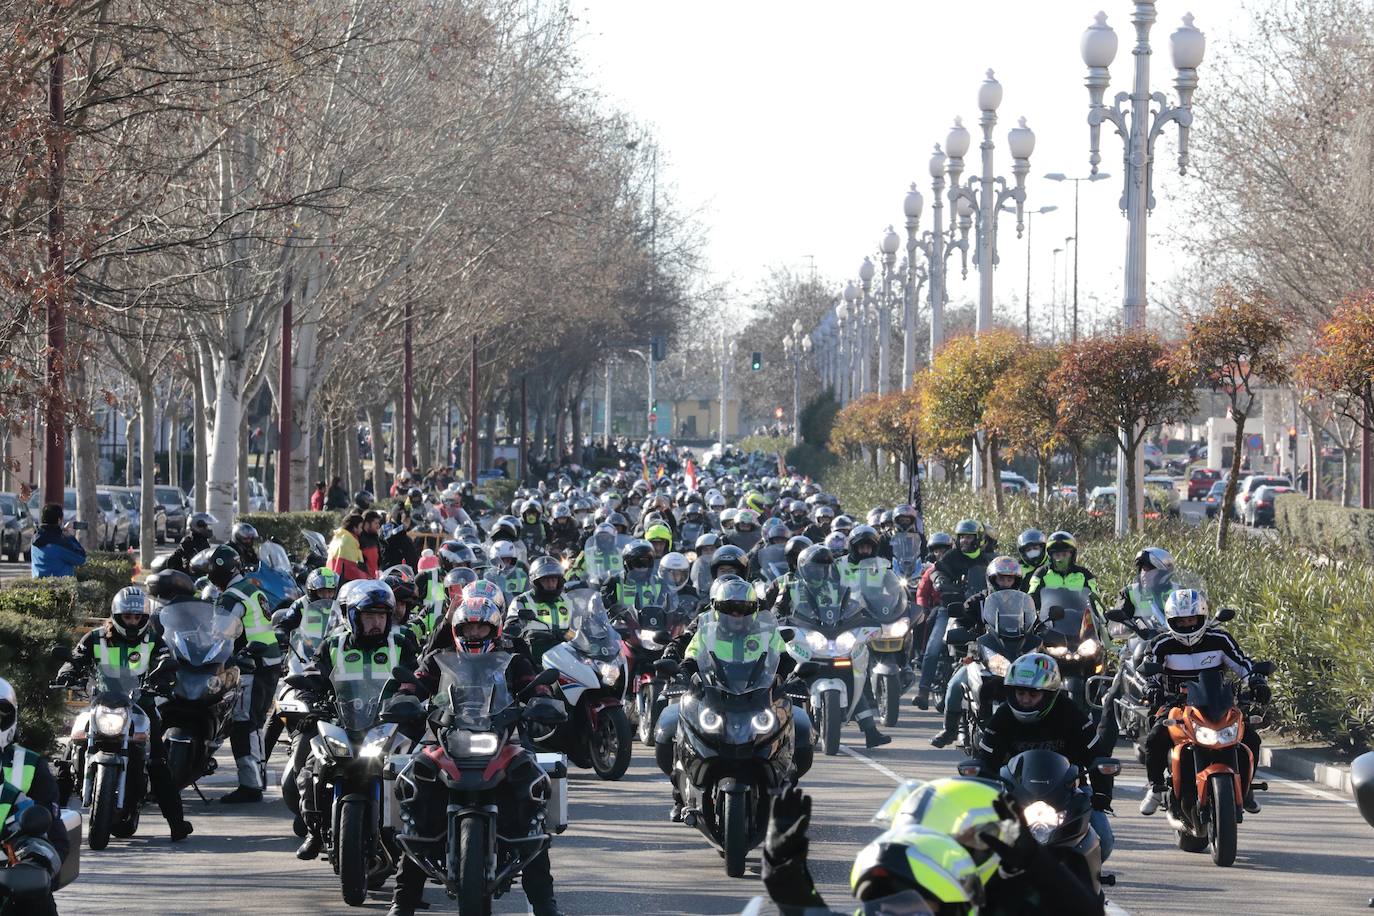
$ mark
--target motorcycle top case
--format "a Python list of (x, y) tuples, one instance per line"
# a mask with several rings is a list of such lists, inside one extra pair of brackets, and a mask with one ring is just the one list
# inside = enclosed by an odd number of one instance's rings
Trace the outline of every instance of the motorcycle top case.
[(555, 827), (555, 832), (560, 833), (568, 826), (567, 757), (560, 753), (537, 753), (536, 758), (539, 765), (550, 777), (550, 795), (547, 815), (549, 822)]
[(61, 809), (62, 823), (68, 835), (68, 852), (53, 883), (53, 889), (58, 890), (70, 884), (78, 878), (80, 869), (79, 856), (82, 839), (82, 829), (83, 823), (80, 811), (71, 809)]

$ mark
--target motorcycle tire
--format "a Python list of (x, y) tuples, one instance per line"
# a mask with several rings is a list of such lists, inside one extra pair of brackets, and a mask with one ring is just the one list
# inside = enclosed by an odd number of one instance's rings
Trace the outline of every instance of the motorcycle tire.
[(89, 848), (98, 851), (105, 849), (110, 839), (112, 826), (116, 816), (116, 796), (118, 784), (117, 773), (112, 766), (97, 766), (92, 796), (89, 830), (87, 836)]
[(1196, 837), (1183, 830), (1177, 830), (1177, 843), (1180, 850), (1192, 853), (1201, 853), (1207, 851), (1209, 840), (1205, 837)]
[(602, 710), (594, 733), (588, 736), (588, 745), (591, 767), (602, 780), (610, 781), (619, 780), (626, 772), (630, 763), (632, 748), (632, 732), (624, 707), (610, 707)]
[(167, 741), (165, 752), (168, 768), (172, 776), (174, 784), (178, 790), (188, 787), (200, 777), (193, 772), (194, 752), (191, 744), (177, 741)]
[(724, 794), (724, 800), (722, 821), (723, 845), (727, 877), (737, 878), (744, 876), (748, 849), (748, 830), (749, 798), (747, 794), (734, 792)]
[(1234, 863), (1237, 850), (1237, 818), (1234, 776), (1227, 774), (1218, 774), (1211, 777), (1209, 789), (1211, 818), (1208, 827), (1208, 839), (1210, 843), (1212, 861), (1219, 867), (1229, 867)]
[(638, 723), (638, 735), (640, 743), (646, 747), (652, 747), (654, 743), (654, 734), (657, 718), (654, 712), (657, 702), (657, 689), (652, 683), (643, 687), (637, 695)]
[(894, 727), (898, 725), (900, 717), (902, 686), (900, 676), (896, 675), (883, 674), (878, 676), (875, 691), (877, 695), (877, 703), (882, 714), (882, 724), (887, 727)]
[(839, 750), (842, 720), (838, 693), (833, 690), (828, 690), (823, 694), (819, 714), (819, 730), (822, 734), (821, 740), (823, 753), (827, 756), (834, 756), (838, 754)]
[(350, 801), (341, 801), (336, 842), (338, 870), (344, 902), (349, 906), (361, 906), (366, 900), (367, 893), (368, 835), (370, 831), (368, 803), (360, 800)]
[(458, 883), (459, 887), (458, 908), (460, 916), (491, 916), (491, 896), (488, 892), (486, 870), (488, 837), (486, 821), (479, 817), (467, 817), (460, 822), (460, 853)]
[(111, 826), (111, 833), (114, 837), (124, 839), (133, 837), (137, 832), (141, 817), (141, 806), (118, 818)]

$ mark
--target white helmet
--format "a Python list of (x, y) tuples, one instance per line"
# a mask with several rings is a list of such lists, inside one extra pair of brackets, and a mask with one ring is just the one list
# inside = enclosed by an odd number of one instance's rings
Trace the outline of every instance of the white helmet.
[(0, 678), (0, 752), (13, 743), (18, 727), (18, 700), (16, 692), (10, 682), (4, 678)]
[[(1207, 628), (1208, 604), (1206, 596), (1201, 590), (1194, 588), (1180, 588), (1174, 590), (1167, 599), (1164, 610), (1166, 623), (1172, 635), (1185, 645), (1191, 646), (1200, 641)], [(1181, 629), (1176, 622), (1183, 618), (1200, 617), (1202, 622), (1186, 629)]]
[(492, 554), (494, 558), (502, 561), (509, 560), (513, 562), (518, 559), (516, 548), (510, 541), (497, 541), (492, 548)]
[(659, 562), (660, 574), (665, 582), (674, 593), (678, 592), (687, 584), (690, 568), (690, 563), (685, 555), (678, 552), (669, 552), (662, 557)]

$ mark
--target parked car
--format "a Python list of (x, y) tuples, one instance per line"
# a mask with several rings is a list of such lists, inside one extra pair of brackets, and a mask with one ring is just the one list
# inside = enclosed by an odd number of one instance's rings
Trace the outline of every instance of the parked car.
[(1143, 461), (1147, 469), (1151, 471), (1156, 471), (1163, 467), (1165, 462), (1165, 456), (1164, 451), (1156, 444), (1151, 442), (1147, 442), (1142, 445), (1143, 451)]
[(1009, 470), (1001, 470), (1000, 475), (1001, 486), (1004, 492), (1024, 494), (1032, 496), (1036, 495), (1037, 486), (1021, 475)]
[(0, 493), (0, 553), (13, 563), (21, 559), (27, 563), (30, 559), (30, 548), (36, 532), (36, 524), (27, 504), (11, 493)]
[[(125, 510), (129, 517), (130, 547), (140, 547), (141, 531), (141, 487), (111, 487), (110, 490), (120, 499)], [(161, 504), (154, 499), (154, 523), (155, 543), (162, 544), (166, 542), (166, 518)]]
[(1179, 486), (1182, 482), (1180, 478), (1161, 474), (1150, 474), (1143, 479), (1148, 493), (1154, 492), (1171, 514), (1177, 514), (1180, 500)]
[(1263, 486), (1275, 486), (1292, 487), (1292, 482), (1287, 476), (1252, 474), (1242, 478), (1239, 482), (1233, 506), (1231, 507), (1232, 517), (1236, 520), (1248, 524), (1251, 517), (1248, 508), (1248, 504), (1256, 490)]
[(188, 517), (191, 513), (191, 503), (185, 492), (179, 486), (158, 486), (154, 489), (156, 502), (162, 507), (165, 522), (165, 526), (156, 543), (162, 544), (166, 540), (178, 540), (185, 535)]
[(122, 500), (111, 488), (97, 488), (98, 505), (104, 520), (103, 536), (99, 542), (103, 549), (114, 551), (128, 550), (130, 543), (130, 518)]
[[(1096, 517), (1114, 517), (1116, 509), (1117, 488), (1113, 486), (1100, 486), (1093, 489), (1089, 497), (1088, 508), (1089, 515)], [(1147, 488), (1144, 499), (1144, 519), (1149, 520), (1159, 520), (1167, 514), (1173, 514), (1161, 501), (1156, 494), (1158, 487)]]
[[(110, 540), (112, 519), (101, 504), (100, 510), (94, 519), (84, 520), (94, 532), (92, 537), (97, 549), (104, 549)], [(77, 506), (76, 491), (70, 487), (64, 490), (63, 506), (65, 520), (77, 520)], [(35, 490), (31, 496), (28, 505), (32, 517), (36, 519), (40, 517), (43, 503), (41, 491)], [(107, 495), (109, 505), (113, 506), (113, 499)], [(97, 490), (98, 501), (100, 490)]]
[(1222, 471), (1214, 468), (1195, 468), (1189, 473), (1188, 482), (1188, 500), (1200, 500), (1205, 498), (1216, 482), (1222, 480)]
[(1247, 507), (1249, 514), (1248, 524), (1257, 527), (1261, 526), (1272, 527), (1275, 522), (1275, 499), (1279, 494), (1296, 492), (1291, 486), (1275, 486), (1265, 485), (1257, 488)]
[(1221, 503), (1224, 498), (1227, 481), (1223, 479), (1214, 482), (1202, 500), (1204, 504), (1207, 519), (1215, 518)]

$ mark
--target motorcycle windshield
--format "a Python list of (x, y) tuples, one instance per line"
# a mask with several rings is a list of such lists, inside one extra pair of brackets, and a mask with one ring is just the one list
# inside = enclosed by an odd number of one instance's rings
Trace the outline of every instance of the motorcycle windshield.
[(760, 549), (757, 558), (759, 571), (763, 580), (770, 583), (785, 574), (788, 570), (788, 564), (784, 544), (771, 544)]
[(1016, 639), (1028, 633), (1035, 622), (1037, 615), (1033, 599), (1027, 594), (1016, 589), (1006, 589), (990, 593), (983, 602), (982, 618), (988, 629), (1003, 639)]
[(238, 615), (220, 612), (212, 603), (204, 601), (177, 601), (163, 607), (158, 615), (164, 629), (163, 640), (176, 661), (180, 664), (191, 667), (200, 667), (226, 661), (232, 653), (235, 641), (242, 632), (242, 623)]
[(244, 579), (251, 586), (255, 586), (263, 591), (266, 597), (266, 604), (269, 611), (281, 605), (283, 601), (295, 598), (300, 592), (292, 575), (263, 564), (257, 570), (245, 574)]
[(390, 655), (385, 649), (373, 650), (348, 649), (342, 653), (341, 663), (336, 663), (331, 673), (331, 681), (334, 690), (336, 710), (340, 726), (350, 731), (364, 731), (378, 723), (382, 702), (392, 693)]
[(837, 627), (855, 607), (847, 601), (846, 590), (841, 587), (838, 572), (833, 565), (817, 564), (806, 564), (799, 569), (797, 580), (793, 585), (792, 612), (798, 622), (824, 628)]
[(642, 602), (638, 602), (634, 615), (638, 629), (663, 630), (672, 630), (681, 620), (681, 613), (677, 596), (665, 582), (656, 577), (657, 589), (641, 593)]
[(1167, 628), (1164, 609), (1170, 595), (1177, 589), (1193, 589), (1206, 593), (1205, 586), (1200, 576), (1187, 570), (1175, 569), (1171, 570), (1151, 570), (1146, 573), (1140, 585), (1140, 593), (1143, 606), (1137, 606), (1136, 613), (1153, 621), (1158, 628), (1163, 629)]
[(492, 717), (508, 708), (513, 702), (506, 682), (506, 671), (513, 657), (506, 652), (474, 653), (441, 652), (430, 657), (440, 669), (440, 688), (433, 701), (436, 706), (446, 706), (452, 710), (456, 727), (470, 731), (492, 731)]
[(113, 693), (132, 698), (139, 690), (140, 684), (140, 673), (131, 669), (128, 664), (120, 665), (102, 663), (94, 670), (94, 694)]
[(892, 555), (892, 566), (899, 576), (911, 579), (918, 575), (920, 567), (920, 537), (914, 532), (894, 532), (890, 538), (890, 544)]
[(1214, 723), (1222, 721), (1234, 706), (1234, 693), (1225, 680), (1223, 668), (1213, 668), (1201, 671), (1196, 681), (1187, 684), (1187, 703), (1198, 710), (1205, 718)]
[(593, 660), (610, 661), (620, 655), (622, 648), (621, 640), (601, 603), (599, 594), (591, 590), (583, 592), (587, 597), (580, 596), (570, 601), (572, 607), (568, 633), (569, 642), (579, 653)]
[(1050, 629), (1067, 637), (1072, 645), (1092, 635), (1094, 627), (1091, 615), (1088, 611), (1089, 605), (1089, 593), (1085, 590), (1077, 590), (1057, 588), (1045, 588), (1039, 592), (1041, 613), (1045, 614), (1053, 607), (1062, 607), (1064, 612), (1062, 619), (1050, 622)]
[(905, 615), (907, 607), (907, 591), (897, 574), (880, 559), (873, 558), (862, 561), (855, 571), (855, 584), (851, 592), (851, 598), (860, 601), (867, 616), (878, 623), (885, 624), (893, 622)]
[(623, 573), (623, 562), (613, 537), (594, 536), (585, 543), (584, 550), (584, 564), (587, 580), (595, 585), (601, 584), (611, 576)]
[(697, 639), (704, 652), (699, 658), (703, 672), (712, 684), (725, 693), (738, 695), (745, 694), (772, 686), (780, 659), (776, 647), (777, 624), (771, 614), (757, 613), (742, 617), (734, 617), (713, 612), (700, 619)]
[(319, 532), (310, 530), (302, 530), (301, 534), (307, 543), (309, 554), (323, 557), (327, 556), (328, 550), (328, 545), (324, 535)]

